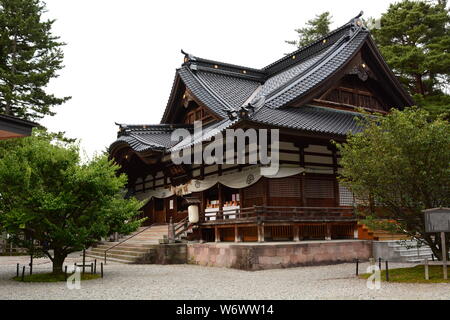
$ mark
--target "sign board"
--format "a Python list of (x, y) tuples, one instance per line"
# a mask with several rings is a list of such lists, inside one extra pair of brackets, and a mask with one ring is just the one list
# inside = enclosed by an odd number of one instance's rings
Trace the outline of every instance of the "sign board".
[(425, 220), (425, 231), (429, 233), (446, 232), (450, 232), (450, 208), (434, 208), (432, 209), (428, 209), (423, 211)]

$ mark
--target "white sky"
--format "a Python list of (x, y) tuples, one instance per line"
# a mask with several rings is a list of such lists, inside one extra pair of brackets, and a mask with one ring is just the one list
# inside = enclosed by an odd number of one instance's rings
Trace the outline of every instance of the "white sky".
[(45, 118), (39, 122), (53, 131), (66, 131), (68, 137), (80, 139), (82, 149), (90, 156), (107, 148), (116, 139), (117, 127), (114, 122), (134, 124), (154, 124), (159, 123), (168, 99), (176, 68), (180, 67), (183, 59), (180, 49), (201, 57), (250, 67), (261, 68), (280, 58), (285, 54), (296, 49), (283, 41), (297, 39), (294, 30), (321, 12), (330, 11), (333, 17), (333, 28), (342, 25), (363, 10), (365, 17), (377, 17), (389, 7), (390, 0), (364, 1), (349, 0), (329, 1), (325, 0), (301, 1), (229, 0), (225, 1), (199, 0), (180, 1), (108, 0), (46, 0), (49, 17), (57, 19), (52, 32), (60, 36), (62, 41), (66, 42), (64, 63), (66, 67), (60, 73), (60, 77), (51, 81), (49, 90), (59, 96), (71, 95), (72, 99), (64, 105), (55, 108), (56, 116)]

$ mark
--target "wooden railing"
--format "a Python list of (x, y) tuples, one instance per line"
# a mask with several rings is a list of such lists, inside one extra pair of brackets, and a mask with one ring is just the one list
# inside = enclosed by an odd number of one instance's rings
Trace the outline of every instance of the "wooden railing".
[[(215, 212), (215, 216), (207, 216), (203, 214), (200, 219), (201, 222), (207, 222), (218, 221), (216, 222), (243, 220), (299, 220), (312, 221), (335, 220), (354, 220), (356, 216), (355, 215), (352, 208), (334, 207), (293, 207), (271, 206), (253, 206), (255, 207), (226, 209), (220, 209)], [(212, 212), (207, 213), (211, 214)]]

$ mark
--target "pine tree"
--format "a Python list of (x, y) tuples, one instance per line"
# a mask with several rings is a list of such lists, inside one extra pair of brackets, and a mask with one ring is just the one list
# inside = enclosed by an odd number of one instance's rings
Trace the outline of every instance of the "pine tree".
[(404, 0), (390, 5), (387, 11), (381, 16), (380, 27), (371, 30), (376, 42), (388, 64), (394, 71), (419, 105), (427, 107), (430, 112), (435, 112), (439, 109), (445, 109), (449, 111), (450, 97), (444, 93), (448, 88), (450, 77), (450, 18), (449, 11), (446, 7), (446, 1), (442, 0), (437, 2)]
[(63, 68), (63, 53), (62, 48), (65, 44), (59, 41), (59, 37), (53, 35), (51, 29), (55, 20), (45, 20), (42, 15), (46, 12), (45, 4), (38, 0), (0, 0), (0, 113), (16, 116), (29, 120), (36, 120), (48, 115), (55, 115), (51, 108), (67, 101), (70, 97), (59, 98), (47, 92), (46, 87), (51, 79), (57, 77), (57, 71)]
[(318, 15), (313, 19), (312, 19), (307, 22), (305, 27), (294, 30), (298, 33), (298, 40), (286, 41), (286, 43), (294, 45), (299, 48), (307, 45), (311, 43), (325, 35), (330, 31), (329, 27), (331, 23), (331, 19), (332, 17), (329, 12), (325, 12)]

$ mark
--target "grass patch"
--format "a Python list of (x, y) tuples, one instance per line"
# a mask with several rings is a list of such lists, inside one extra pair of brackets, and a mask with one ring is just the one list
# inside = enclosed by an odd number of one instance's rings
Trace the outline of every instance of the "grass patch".
[[(36, 273), (38, 274), (26, 275), (24, 277), (24, 281), (22, 282), (61, 282), (66, 281), (64, 273), (59, 274), (47, 273)], [(81, 280), (92, 280), (100, 278), (101, 276), (100, 274), (96, 274), (84, 273), (86, 274), (81, 274)], [(18, 281), (22, 281), (22, 280), (21, 276), (12, 278), (14, 280)], [(68, 277), (70, 277), (71, 273), (68, 273)]]
[[(444, 280), (443, 277), (443, 269), (442, 265), (429, 265), (429, 280), (425, 280), (425, 267), (422, 265), (418, 265), (410, 268), (403, 268), (389, 269), (389, 282), (410, 283), (450, 283), (450, 279)], [(382, 269), (381, 276), (381, 281), (386, 281), (386, 271)], [(360, 278), (367, 279), (371, 274), (366, 273), (361, 275), (360, 274)]]
[(2, 252), (1, 254), (0, 252), (0, 256), (29, 256), (29, 254), (28, 253), (14, 252), (10, 252), (6, 253)]

